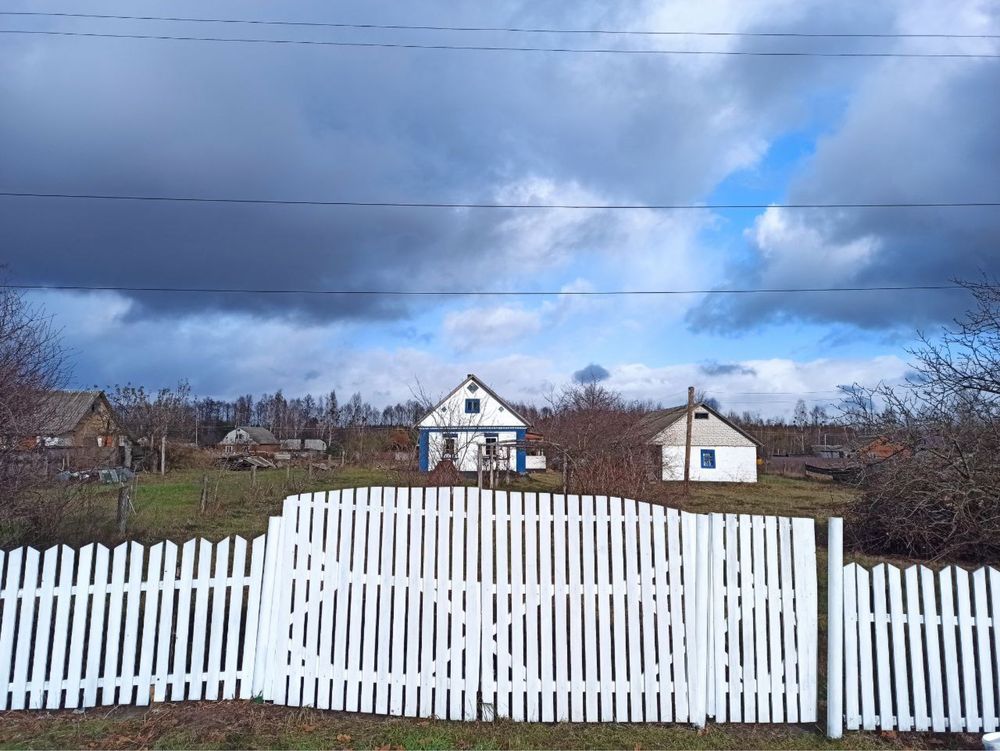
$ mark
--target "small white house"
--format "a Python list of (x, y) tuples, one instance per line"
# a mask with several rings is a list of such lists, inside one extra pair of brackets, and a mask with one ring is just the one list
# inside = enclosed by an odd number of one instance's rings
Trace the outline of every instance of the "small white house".
[(271, 452), (281, 450), (280, 442), (268, 429), (261, 427), (239, 427), (228, 432), (218, 444), (223, 447), (225, 454), (242, 453), (249, 451), (258, 451)]
[[(697, 404), (693, 411), (690, 465), (690, 480), (702, 482), (757, 482), (757, 449), (760, 444), (758, 440), (706, 404)], [(662, 481), (683, 481), (687, 420), (687, 405), (649, 413), (639, 422), (639, 434), (647, 444), (658, 447), (657, 456)]]
[[(526, 437), (529, 423), (481, 380), (470, 373), (464, 381), (428, 412), (419, 422), (419, 466), (421, 471), (431, 471), (443, 460), (451, 460), (460, 472), (478, 472), (480, 456), (492, 458), (495, 468), (503, 470), (510, 469), (522, 473), (527, 471)], [(544, 469), (544, 456), (540, 462)]]

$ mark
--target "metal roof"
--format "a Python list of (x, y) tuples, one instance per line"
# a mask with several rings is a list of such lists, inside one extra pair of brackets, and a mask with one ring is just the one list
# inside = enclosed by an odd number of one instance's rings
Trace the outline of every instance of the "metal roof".
[(55, 391), (47, 393), (41, 403), (38, 414), (39, 420), (37, 429), (40, 435), (55, 436), (72, 432), (86, 415), (91, 411), (94, 404), (98, 399), (106, 399), (102, 391), (96, 390), (80, 390), (76, 391)]

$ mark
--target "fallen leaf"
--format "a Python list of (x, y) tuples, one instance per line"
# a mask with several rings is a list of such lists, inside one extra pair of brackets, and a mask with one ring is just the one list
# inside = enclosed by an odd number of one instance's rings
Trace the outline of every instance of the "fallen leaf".
[(352, 740), (352, 736), (348, 734), (339, 734), (336, 736), (336, 740), (341, 743), (348, 743)]

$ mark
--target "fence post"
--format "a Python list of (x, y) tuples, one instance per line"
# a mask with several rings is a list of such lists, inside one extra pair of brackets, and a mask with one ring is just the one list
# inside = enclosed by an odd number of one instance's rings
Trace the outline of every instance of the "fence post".
[(843, 733), (843, 708), (844, 620), (843, 587), (843, 520), (833, 516), (828, 523), (828, 609), (827, 632), (828, 637), (827, 650), (827, 735), (831, 738), (840, 738)]

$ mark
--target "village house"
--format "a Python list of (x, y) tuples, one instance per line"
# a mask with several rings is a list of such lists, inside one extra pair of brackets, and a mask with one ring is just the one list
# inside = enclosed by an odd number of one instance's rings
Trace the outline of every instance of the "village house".
[[(690, 464), (690, 480), (701, 482), (757, 482), (757, 450), (760, 442), (710, 406), (699, 402), (693, 410)], [(659, 475), (663, 481), (684, 480), (684, 473), (687, 420), (687, 405), (651, 412), (638, 423), (639, 437), (647, 444), (653, 447)]]
[(237, 427), (226, 434), (218, 445), (222, 447), (225, 454), (260, 453), (275, 453), (282, 449), (279, 441), (270, 430), (262, 427)]
[(478, 472), (482, 461), (488, 461), (497, 470), (512, 470), (522, 474), (530, 470), (545, 469), (545, 457), (541, 451), (528, 445), (529, 423), (480, 379), (470, 373), (460, 384), (419, 421), (419, 467), (421, 471), (432, 471), (442, 460), (451, 461), (460, 472)]
[(130, 466), (132, 459), (132, 441), (103, 391), (98, 390), (50, 391), (41, 402), (36, 426), (38, 435), (23, 438), (26, 449), (44, 448), (50, 467), (54, 465), (66, 468), (78, 468), (104, 466)]

